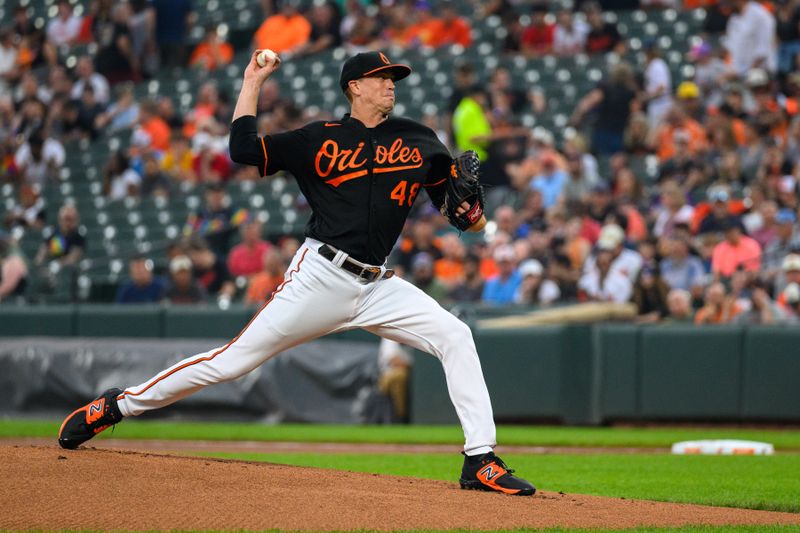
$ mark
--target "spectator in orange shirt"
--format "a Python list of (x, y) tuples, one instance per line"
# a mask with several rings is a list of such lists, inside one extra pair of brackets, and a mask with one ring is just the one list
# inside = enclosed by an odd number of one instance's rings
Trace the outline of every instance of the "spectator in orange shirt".
[(265, 252), (263, 259), (263, 270), (259, 273), (254, 275), (250, 280), (245, 297), (245, 303), (250, 304), (255, 304), (264, 302), (284, 280), (284, 273), (286, 266), (283, 260), (280, 250), (275, 247), (272, 247)]
[(438, 47), (456, 44), (460, 45), (466, 48), (472, 44), (471, 26), (465, 18), (459, 16), (454, 4), (451, 0), (447, 0), (440, 4), (439, 11), (441, 16), (439, 25), (434, 30), (431, 46)]
[(663, 162), (673, 157), (676, 152), (676, 138), (681, 139), (688, 134), (688, 141), (687, 151), (692, 155), (697, 155), (707, 150), (707, 134), (702, 125), (687, 116), (684, 110), (677, 106), (673, 106), (667, 113), (656, 135), (656, 149), (659, 160)]
[(155, 104), (151, 101), (146, 101), (140, 106), (139, 119), (139, 126), (133, 135), (139, 138), (146, 142), (145, 146), (162, 152), (168, 150), (171, 136), (171, 132), (170, 128), (165, 121), (158, 116)]
[(442, 258), (434, 261), (434, 276), (450, 289), (464, 280), (464, 259), (466, 255), (466, 250), (461, 240), (452, 232), (441, 237), (440, 242), (441, 246)]
[(442, 23), (441, 19), (433, 16), (430, 4), (425, 0), (417, 1), (415, 12), (416, 20), (407, 30), (405, 36), (407, 46), (413, 46), (432, 47), (436, 46), (435, 41), (436, 35), (440, 30)]
[(719, 277), (729, 277), (740, 268), (748, 272), (759, 272), (761, 265), (761, 248), (755, 240), (742, 234), (741, 226), (738, 220), (728, 219), (723, 222), (722, 227), (725, 236), (724, 240), (715, 246), (712, 252), (712, 272)]
[(726, 290), (723, 284), (719, 282), (715, 282), (706, 288), (704, 298), (704, 306), (696, 313), (694, 321), (696, 325), (711, 324), (728, 324), (741, 310), (740, 306), (736, 303), (734, 298), (726, 295)]
[(227, 65), (232, 61), (234, 53), (233, 47), (220, 36), (215, 25), (209, 25), (206, 29), (204, 40), (197, 45), (190, 58), (189, 63), (190, 67), (198, 67), (207, 71), (213, 71), (220, 67)]
[(254, 35), (253, 44), (255, 49), (270, 49), (278, 53), (291, 53), (309, 41), (311, 33), (311, 24), (299, 11), (300, 2), (296, 0), (284, 0), (280, 11), (265, 20)]

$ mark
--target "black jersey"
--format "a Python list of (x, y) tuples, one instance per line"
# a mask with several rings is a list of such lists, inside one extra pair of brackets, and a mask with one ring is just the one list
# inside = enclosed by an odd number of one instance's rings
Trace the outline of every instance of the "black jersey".
[(359, 261), (371, 264), (383, 264), (399, 236), (411, 207), (423, 186), (436, 207), (440, 208), (444, 198), (445, 184), (451, 163), (451, 155), (432, 130), (412, 120), (390, 117), (375, 127), (368, 128), (358, 120), (346, 115), (343, 119), (331, 122), (315, 122), (293, 131), (261, 137), (257, 136), (255, 116), (244, 116), (233, 122), (230, 139), (231, 158), (236, 162), (258, 166), (263, 176), (284, 170), (294, 175), (313, 212), (305, 231), (307, 236), (329, 244), (346, 252)]

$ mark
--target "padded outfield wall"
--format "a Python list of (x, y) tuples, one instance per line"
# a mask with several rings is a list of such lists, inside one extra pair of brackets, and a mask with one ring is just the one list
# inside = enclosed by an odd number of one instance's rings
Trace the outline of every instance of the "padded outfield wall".
[[(616, 421), (800, 422), (800, 327), (749, 327), (641, 326), (618, 324), (531, 327), (523, 329), (473, 328), (498, 422), (548, 421), (573, 424), (599, 424)], [(81, 345), (93, 347), (95, 367), (81, 360), (87, 372), (107, 372), (111, 347), (124, 345), (125, 340), (103, 343), (97, 339), (111, 337), (131, 340), (131, 347), (146, 341), (149, 345), (170, 344), (154, 362), (144, 353), (126, 363), (136, 369), (171, 362), (180, 339), (193, 339), (191, 349), (207, 349), (236, 335), (254, 311), (246, 307), (224, 311), (214, 308), (83, 306), (0, 307), (0, 362), (5, 368), (3, 380), (11, 384), (24, 375), (33, 380), (30, 387), (39, 386), (36, 370), (19, 366), (26, 343), (35, 346), (40, 366), (57, 353), (60, 361), (82, 357)], [(447, 395), (441, 364), (428, 354), (416, 353), (410, 388), (412, 423), (449, 423), (458, 422)], [(376, 371), (377, 337), (357, 330), (326, 339), (321, 347), (322, 357), (346, 357), (359, 347), (362, 357), (348, 362), (366, 387)], [(74, 391), (77, 395), (94, 393), (89, 386)], [(355, 422), (367, 419), (344, 417), (337, 420)], [(51, 337), (65, 338), (71, 348), (56, 341)], [(297, 401), (288, 396), (283, 410)], [(311, 380), (319, 384), (325, 382), (321, 374)]]

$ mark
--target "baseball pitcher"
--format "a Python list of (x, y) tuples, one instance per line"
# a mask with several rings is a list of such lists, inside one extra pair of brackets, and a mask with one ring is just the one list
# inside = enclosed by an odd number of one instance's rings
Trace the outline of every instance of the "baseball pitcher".
[(535, 487), (515, 475), (493, 451), (497, 441), (491, 403), (470, 329), (419, 289), (387, 269), (386, 260), (420, 191), (424, 188), (436, 207), (461, 231), (481, 229), (484, 225), (482, 189), (477, 179), (478, 157), (470, 151), (454, 159), (432, 130), (412, 120), (390, 116), (395, 104), (395, 84), (410, 74), (410, 66), (393, 63), (381, 52), (360, 53), (345, 61), (339, 84), (352, 109), (339, 120), (314, 122), (297, 130), (260, 137), (256, 128), (256, 106), (261, 85), (279, 68), (280, 59), (271, 53), (265, 61), (256, 50), (246, 68), (231, 127), (230, 152), (234, 162), (256, 166), (264, 177), (283, 170), (294, 175), (313, 212), (306, 230), (306, 238), (289, 267), (282, 283), (246, 326), (229, 344), (185, 359), (140, 385), (108, 390), (92, 402), (68, 415), (57, 436), (62, 447), (72, 449), (125, 418), (168, 405), (209, 385), (239, 378), (283, 350), (324, 335), (357, 327), (432, 354), (443, 363), (449, 394), (465, 433), (464, 463), (460, 478), (460, 487), (521, 495), (534, 495)]

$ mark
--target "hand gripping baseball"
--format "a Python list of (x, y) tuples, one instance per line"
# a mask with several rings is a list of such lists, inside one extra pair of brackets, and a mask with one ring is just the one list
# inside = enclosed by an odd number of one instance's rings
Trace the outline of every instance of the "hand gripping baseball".
[(250, 61), (245, 70), (244, 76), (246, 80), (250, 79), (256, 82), (260, 85), (270, 77), (272, 73), (277, 70), (281, 62), (280, 57), (272, 51), (267, 49), (253, 51)]
[[(479, 169), (480, 161), (476, 153), (470, 150), (460, 155), (453, 160), (448, 178), (445, 199), (441, 209), (442, 214), (447, 217), (452, 225), (462, 231), (467, 231), (482, 219), (484, 212), (484, 192), (479, 180)], [(466, 203), (466, 208), (461, 206)]]

